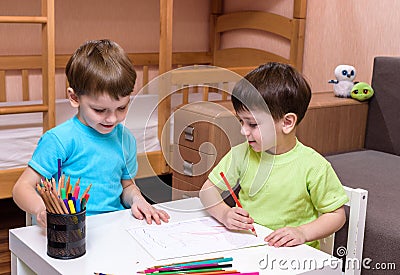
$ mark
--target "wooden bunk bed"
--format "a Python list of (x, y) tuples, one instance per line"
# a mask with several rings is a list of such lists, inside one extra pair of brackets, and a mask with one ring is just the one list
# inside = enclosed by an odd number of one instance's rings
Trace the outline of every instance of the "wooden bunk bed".
[[(29, 100), (28, 79), (28, 68), (42, 69), (42, 103), (31, 105), (9, 106), (11, 107), (4, 106), (0, 107), (0, 115), (42, 112), (42, 122), (43, 132), (55, 126), (55, 58), (54, 27), (55, 23), (54, 12), (54, 0), (41, 0), (41, 14), (38, 16), (0, 16), (0, 23), (40, 24), (42, 28), (41, 34), (42, 38), (42, 54), (39, 58), (39, 64), (30, 58), (12, 57), (6, 57), (2, 59), (0, 71), (0, 101), (6, 101), (6, 71), (20, 69), (23, 81), (22, 90), (24, 101)], [(12, 187), (22, 171), (21, 169), (0, 170), (0, 199), (3, 198), (11, 197), (11, 193)]]
[[(172, 34), (173, 0), (160, 0), (160, 36), (159, 53), (132, 53), (128, 54), (137, 69), (143, 73), (143, 85), (149, 82), (149, 67), (157, 66), (160, 75), (180, 66), (196, 64), (212, 65), (229, 68), (242, 75), (258, 65), (270, 61), (277, 61), (291, 64), (301, 71), (304, 42), (306, 0), (294, 0), (293, 17), (289, 18), (267, 12), (247, 11), (223, 14), (223, 0), (211, 0), (210, 31), (210, 48), (209, 52), (183, 53), (172, 53)], [(42, 69), (43, 91), (43, 102), (15, 107), (0, 105), (0, 115), (42, 112), (43, 121), (43, 132), (56, 125), (55, 109), (55, 70), (65, 68), (69, 55), (55, 55), (54, 42), (54, 0), (41, 0), (42, 8), (42, 15), (34, 17), (0, 16), (0, 23), (35, 23), (42, 24), (44, 46), (42, 56), (0, 56), (0, 102), (6, 102), (6, 71), (11, 70), (20, 70), (22, 75), (23, 101), (29, 101), (28, 80), (29, 70)], [(158, 136), (160, 143), (166, 145), (162, 150), (147, 152), (138, 154), (139, 170), (138, 177), (145, 177), (163, 174), (172, 172), (167, 162), (171, 157), (169, 119), (176, 103), (171, 105), (170, 91), (160, 89), (158, 98), (164, 98), (158, 105)], [(287, 41), (290, 47), (290, 53), (286, 56), (281, 56), (264, 50), (247, 48), (222, 48), (220, 41), (224, 33), (243, 28), (261, 30), (283, 38)], [(15, 182), (24, 168), (2, 169), (0, 166), (0, 199), (11, 197), (11, 191)], [(180, 81), (173, 84), (182, 87), (193, 85), (199, 85), (198, 80), (195, 84), (191, 83), (194, 75), (198, 74), (202, 70), (192, 70), (191, 77), (176, 77)], [(183, 106), (189, 102), (188, 89), (181, 89)], [(203, 90), (201, 100), (211, 100), (213, 92), (208, 90)], [(178, 75), (185, 70), (179, 70), (174, 75)], [(220, 79), (219, 82), (226, 82), (230, 80)], [(221, 99), (226, 99), (226, 95), (221, 95)], [(197, 89), (189, 92), (199, 92)]]

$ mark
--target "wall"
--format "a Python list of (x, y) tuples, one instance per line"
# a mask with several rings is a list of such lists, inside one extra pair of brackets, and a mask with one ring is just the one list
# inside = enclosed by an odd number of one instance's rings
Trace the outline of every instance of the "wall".
[(371, 82), (373, 58), (380, 55), (400, 56), (400, 33), (398, 29), (400, 22), (400, 17), (397, 13), (400, 9), (400, 0), (359, 0), (355, 1), (341, 0), (330, 1), (326, 0), (308, 0), (307, 20), (306, 24), (305, 45), (303, 71), (310, 81), (314, 91), (332, 90), (332, 86), (327, 81), (334, 78), (334, 68), (340, 64), (351, 64), (357, 69), (357, 81)]
[[(357, 73), (356, 81), (371, 82), (373, 57), (379, 55), (399, 55), (400, 33), (396, 28), (400, 25), (400, 18), (396, 13), (400, 8), (400, 0), (360, 0), (356, 1), (340, 0), (308, 0), (303, 71), (310, 82), (314, 92), (332, 90), (332, 85), (327, 82), (334, 78), (333, 69), (339, 64), (350, 64), (356, 67)], [(56, 18), (56, 54), (69, 54), (85, 40), (107, 37), (116, 41), (128, 52), (158, 52), (159, 16), (159, 0), (136, 1), (130, 0), (55, 0)], [(174, 16), (173, 51), (208, 51), (208, 23), (209, 1), (183, 0), (174, 0)], [(3, 39), (0, 48), (0, 55), (9, 54), (40, 54), (40, 27), (10, 24), (0, 24), (0, 35)], [(293, 7), (293, 0), (267, 1), (239, 0), (225, 0), (225, 12), (241, 9), (256, 9), (267, 10), (291, 16)], [(239, 33), (224, 37), (221, 45), (234, 45), (249, 44), (261, 48), (267, 46), (288, 54), (288, 46), (283, 42), (267, 36), (263, 37), (258, 33)], [(40, 12), (40, 1), (26, 0), (0, 0), (1, 15), (36, 14)]]
[[(123, 47), (126, 52), (134, 53), (145, 52), (159, 52), (159, 0), (148, 0), (144, 1), (134, 0), (55, 0), (55, 42), (56, 54), (70, 54), (86, 40), (108, 38), (115, 41)], [(198, 51), (207, 51), (209, 34), (209, 1), (185, 0), (174, 0), (173, 47), (173, 52)], [(41, 53), (41, 44), (40, 25), (14, 24), (1, 23), (0, 28), (0, 35), (3, 39), (0, 48), (0, 55), (32, 55)], [(40, 0), (0, 0), (0, 15), (40, 15)], [(19, 74), (11, 72), (7, 74), (7, 101), (22, 101), (20, 78)], [(40, 99), (41, 87), (40, 72), (35, 72), (30, 75), (30, 96), (32, 100)], [(56, 92), (58, 98), (65, 96), (64, 72), (61, 70), (56, 72)], [(136, 92), (141, 86), (141, 72), (138, 70), (138, 80), (135, 88)], [(151, 70), (151, 75), (156, 76), (158, 72)]]
[[(115, 40), (128, 52), (157, 52), (159, 47), (159, 0), (148, 0), (144, 1), (136, 0), (55, 0), (55, 41), (57, 54), (69, 54), (85, 41), (91, 39), (109, 38)], [(183, 0), (174, 0), (174, 16), (173, 29), (174, 51), (204, 51), (208, 46), (208, 23), (209, 1)], [(0, 24), (0, 34), (3, 39), (0, 49), (0, 54), (40, 54), (40, 26), (36, 25), (8, 24)], [(0, 0), (0, 15), (40, 15), (40, 0)]]
[[(308, 79), (314, 92), (333, 90), (332, 84), (327, 83), (331, 79), (335, 79), (334, 72), (335, 67), (340, 64), (349, 64), (355, 66), (357, 73), (356, 80), (371, 83), (373, 58), (379, 55), (400, 55), (400, 33), (397, 29), (400, 24), (400, 17), (397, 13), (400, 8), (400, 1), (396, 0), (359, 0), (355, 1), (341, 0), (307, 0), (307, 11), (303, 72)], [(236, 46), (250, 44), (257, 48), (267, 47), (288, 57), (289, 51), (288, 45), (281, 41), (258, 33), (241, 32), (237, 35), (232, 34), (224, 38), (223, 43)], [(244, 9), (266, 10), (291, 17), (293, 8), (293, 1), (289, 0), (273, 1), (225, 0), (225, 11), (229, 12)]]

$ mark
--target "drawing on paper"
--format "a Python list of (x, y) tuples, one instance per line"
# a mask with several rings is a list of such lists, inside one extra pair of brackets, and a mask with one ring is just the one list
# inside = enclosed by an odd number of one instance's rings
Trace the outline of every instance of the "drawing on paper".
[(261, 245), (265, 244), (262, 238), (257, 238), (249, 231), (230, 231), (212, 217), (205, 217), (197, 219), (173, 223), (168, 223), (160, 225), (148, 225), (140, 227), (128, 229), (128, 232), (157, 260), (201, 254), (242, 248)]

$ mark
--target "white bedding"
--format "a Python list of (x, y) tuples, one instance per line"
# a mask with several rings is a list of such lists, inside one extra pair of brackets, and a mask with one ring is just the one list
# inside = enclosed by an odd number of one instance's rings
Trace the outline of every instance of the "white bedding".
[[(30, 159), (33, 152), (39, 139), (42, 134), (42, 113), (30, 113), (26, 114), (0, 115), (0, 170), (15, 168), (24, 167)], [(156, 151), (160, 150), (160, 145), (157, 134), (158, 132), (158, 115), (157, 111), (158, 99), (158, 95), (138, 95), (133, 98), (125, 122), (125, 126), (130, 130), (137, 140), (137, 153)], [(60, 99), (56, 101), (56, 125), (60, 124), (76, 114), (76, 109), (72, 107), (67, 99)], [(174, 94), (172, 97), (172, 108), (182, 103), (182, 94)], [(192, 102), (201, 100), (202, 95), (199, 93), (195, 94), (190, 94), (189, 102)], [(210, 93), (210, 100), (221, 100), (221, 94)], [(0, 106), (5, 105), (17, 105), (21, 103), (0, 103)], [(31, 101), (32, 104), (37, 104), (41, 101)], [(171, 129), (173, 128), (173, 119), (171, 119)], [(171, 130), (171, 142), (173, 139)]]
[(158, 114), (157, 110), (158, 100), (158, 95), (140, 95), (133, 97), (124, 123), (124, 124), (132, 133), (135, 137), (137, 142), (137, 153), (156, 151), (160, 150), (160, 144), (158, 138)]
[[(0, 115), (0, 170), (26, 166), (27, 162), (29, 161), (39, 139), (42, 134), (42, 113), (29, 113), (23, 114)], [(71, 106), (68, 100), (64, 99), (56, 100), (56, 124), (59, 124), (71, 117), (76, 113), (76, 109)], [(22, 103), (1, 103), (1, 106), (8, 105), (6, 106), (19, 105)], [(40, 104), (42, 101), (30, 101), (29, 104)]]

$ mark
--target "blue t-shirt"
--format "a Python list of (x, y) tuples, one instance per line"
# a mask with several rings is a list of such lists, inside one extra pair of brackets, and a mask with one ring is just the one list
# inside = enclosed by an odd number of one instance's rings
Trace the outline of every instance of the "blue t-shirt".
[(86, 209), (87, 215), (91, 215), (124, 209), (120, 196), (123, 190), (121, 180), (126, 179), (133, 179), (137, 172), (136, 145), (136, 140), (126, 127), (120, 124), (116, 126), (112, 132), (107, 134), (102, 134), (91, 128), (81, 123), (76, 116), (46, 132), (40, 139), (31, 159), (28, 164), (33, 169), (46, 178), (57, 177), (58, 169), (58, 159), (62, 160), (62, 170), (65, 175), (71, 177), (71, 184), (75, 185), (76, 181), (80, 178), (80, 196), (90, 183), (92, 186), (89, 193), (90, 195)]

